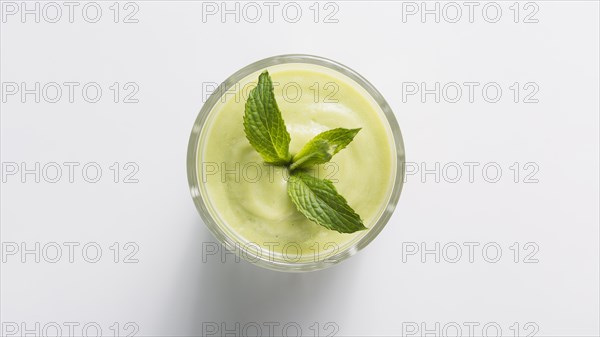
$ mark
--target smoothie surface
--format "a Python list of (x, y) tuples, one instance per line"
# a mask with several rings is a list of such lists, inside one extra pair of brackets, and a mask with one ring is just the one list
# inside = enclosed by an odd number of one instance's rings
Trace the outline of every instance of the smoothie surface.
[[(242, 247), (253, 247), (248, 251), (255, 252), (258, 247), (268, 250), (263, 254), (294, 262), (321, 260), (341, 251), (367, 233), (369, 229), (349, 234), (342, 234), (311, 222), (298, 211), (287, 195), (287, 168), (264, 165), (262, 158), (251, 146), (245, 136), (243, 125), (244, 106), (249, 92), (255, 85), (261, 70), (242, 79), (223, 96), (210, 112), (201, 134), (198, 151), (200, 160), (198, 173), (201, 194), (217, 224)], [(392, 191), (397, 167), (392, 132), (381, 109), (367, 91), (343, 74), (322, 66), (294, 63), (274, 66), (267, 68), (273, 80), (275, 96), (291, 138), (290, 153), (295, 154), (313, 137), (324, 131), (336, 128), (362, 128), (351, 143), (332, 158), (330, 162), (316, 167), (310, 171), (319, 178), (331, 180), (338, 191), (361, 217), (367, 229), (373, 227), (386, 207)]]

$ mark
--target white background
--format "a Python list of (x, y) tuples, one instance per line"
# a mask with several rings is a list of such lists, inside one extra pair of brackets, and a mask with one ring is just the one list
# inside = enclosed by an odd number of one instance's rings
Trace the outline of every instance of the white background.
[[(599, 336), (599, 3), (594, 1), (538, 1), (526, 8), (522, 1), (517, 19), (512, 2), (497, 2), (503, 11), (496, 24), (485, 21), (496, 16), (492, 7), (483, 17), (484, 2), (477, 2), (471, 23), (466, 6), (458, 23), (448, 23), (456, 16), (450, 7), (437, 24), (433, 15), (408, 15), (409, 5), (390, 1), (321, 3), (317, 20), (312, 2), (299, 2), (303, 15), (293, 24), (294, 8), (282, 15), (283, 2), (277, 4), (270, 24), (267, 6), (256, 24), (252, 7), (236, 23), (234, 15), (207, 15), (200, 2), (137, 1), (136, 23), (124, 23), (125, 15), (135, 10), (121, 2), (117, 22), (112, 2), (98, 2), (103, 12), (97, 23), (88, 23), (80, 12), (86, 2), (75, 3), (73, 22), (69, 22), (68, 7), (58, 2), (64, 14), (57, 24), (44, 21), (55, 17), (52, 7), (36, 23), (34, 15), (7, 14), (7, 2), (2, 2), (1, 49), (1, 154), (3, 181), (1, 187), (1, 333), (24, 335), (24, 328), (55, 334), (52, 322), (62, 326), (62, 336), (69, 335), (68, 322), (73, 322), (75, 334), (95, 334), (94, 326), (100, 326), (105, 336), (124, 335), (138, 327), (137, 336), (198, 336), (214, 323), (222, 334), (241, 324), (237, 334), (254, 334), (256, 324), (269, 336), (268, 322), (275, 322), (274, 333), (294, 335), (298, 325), (304, 335), (371, 336), (408, 334), (415, 325), (424, 336), (423, 328), (455, 335), (454, 324), (468, 337), (471, 322), (476, 335), (495, 335), (495, 327), (501, 327), (503, 335), (572, 336)], [(219, 83), (241, 67), (262, 58), (285, 53), (306, 53), (331, 58), (355, 69), (375, 85), (387, 99), (399, 120), (412, 170), (423, 162), (427, 170), (447, 166), (446, 174), (409, 175), (394, 216), (377, 239), (357, 255), (333, 268), (308, 274), (288, 274), (265, 270), (230, 256), (207, 255), (206, 246), (216, 242), (199, 217), (189, 194), (185, 168), (188, 137), (203, 100), (203, 83)], [(470, 103), (466, 86), (457, 104), (431, 95), (407, 95), (408, 82), (425, 82), (428, 88), (449, 83), (480, 82)], [(58, 103), (36, 102), (34, 95), (11, 95), (11, 83), (23, 83), (29, 88), (49, 83), (80, 82), (70, 103), (66, 86)], [(41, 172), (39, 184), (33, 175), (9, 174), (16, 164), (32, 170), (36, 164), (59, 163), (63, 169), (59, 182), (51, 183), (55, 171)], [(96, 82), (104, 90), (98, 103), (87, 103), (81, 93), (83, 84)], [(503, 94), (497, 103), (486, 102), (480, 88), (489, 81), (500, 85)], [(103, 174), (97, 183), (88, 183), (81, 174), (83, 164), (97, 162)], [(84, 257), (81, 248), (90, 242), (101, 246), (102, 255), (96, 264), (83, 259), (96, 256), (91, 248)], [(122, 103), (127, 81), (137, 84), (136, 103)], [(123, 183), (128, 161), (137, 164), (136, 183)], [(497, 183), (487, 181), (496, 176), (493, 167), (484, 178), (481, 167), (494, 162), (503, 170)], [(434, 249), (439, 242), (439, 264), (434, 253), (407, 255), (409, 247)], [(538, 88), (534, 103), (523, 103), (528, 81)], [(452, 184), (452, 162), (462, 167), (462, 176)], [(496, 264), (494, 247), (483, 253), (485, 244), (502, 247), (502, 254)], [(78, 162), (71, 184), (65, 162)], [(119, 102), (115, 103), (111, 84), (121, 83)], [(514, 102), (513, 82), (521, 83), (519, 102)], [(116, 161), (121, 169), (118, 184), (110, 167)], [(50, 263), (56, 254), (52, 242), (63, 247), (57, 263)], [(66, 243), (78, 243), (70, 263)], [(476, 162), (472, 183), (465, 162)], [(325, 23), (325, 16), (337, 8), (334, 23)], [(470, 263), (467, 242), (477, 243)], [(463, 248), (456, 264), (453, 242)], [(33, 250), (39, 242), (39, 252), (22, 255), (22, 248)], [(115, 242), (119, 243), (119, 263), (114, 262)], [(138, 263), (122, 263), (128, 252)], [(515, 180), (515, 162), (519, 162), (519, 178)], [(520, 255), (515, 263), (515, 241)]]

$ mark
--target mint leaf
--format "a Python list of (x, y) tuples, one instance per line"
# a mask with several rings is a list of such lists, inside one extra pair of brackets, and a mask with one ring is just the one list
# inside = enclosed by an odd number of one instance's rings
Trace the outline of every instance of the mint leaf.
[(288, 181), (288, 194), (298, 210), (310, 220), (329, 229), (337, 231), (341, 233), (352, 233), (361, 230), (367, 229), (364, 225), (358, 214), (349, 206), (347, 202), (336, 190), (331, 181), (318, 179), (302, 171), (294, 171)]
[(311, 140), (292, 158), (289, 152), (290, 137), (275, 98), (272, 81), (267, 71), (260, 74), (257, 86), (250, 93), (245, 105), (245, 111), (243, 119), (244, 131), (251, 145), (262, 157), (267, 163), (287, 166), (293, 171), (289, 179), (287, 188), (289, 196), (299, 211), (310, 220), (329, 229), (344, 233), (351, 233), (366, 229), (359, 215), (349, 206), (347, 202), (336, 190), (331, 181), (318, 179), (300, 170), (294, 170), (328, 162), (335, 154), (347, 146), (361, 129), (347, 129), (339, 128), (326, 131), (316, 136)]
[(297, 168), (307, 168), (311, 166), (328, 162), (334, 155), (343, 149), (353, 140), (355, 136), (361, 129), (351, 129), (337, 128), (320, 133), (311, 140), (293, 157), (292, 164), (290, 167), (291, 171)]
[(251, 145), (263, 158), (268, 163), (278, 165), (288, 164), (291, 158), (289, 151), (290, 136), (287, 130), (283, 119), (275, 98), (272, 81), (268, 71), (266, 71), (260, 74), (257, 86), (251, 90), (245, 106), (245, 112), (243, 120), (245, 134)]

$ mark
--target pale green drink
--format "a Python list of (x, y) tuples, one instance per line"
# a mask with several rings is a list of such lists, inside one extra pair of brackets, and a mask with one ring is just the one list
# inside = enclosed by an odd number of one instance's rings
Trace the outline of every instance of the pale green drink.
[(222, 231), (241, 247), (256, 255), (258, 246), (262, 248), (261, 257), (292, 263), (305, 263), (323, 260), (345, 249), (367, 234), (383, 213), (391, 197), (396, 177), (397, 151), (391, 129), (381, 108), (365, 89), (341, 73), (319, 65), (299, 63), (289, 63), (267, 67), (274, 83), (276, 99), (291, 138), (290, 154), (297, 153), (308, 141), (321, 132), (336, 128), (362, 128), (351, 144), (334, 156), (329, 163), (320, 165), (312, 171), (315, 176), (333, 181), (337, 190), (360, 216), (368, 229), (350, 234), (339, 233), (312, 222), (300, 213), (287, 195), (287, 168), (264, 165), (262, 158), (251, 146), (246, 138), (242, 122), (246, 99), (261, 70), (246, 76), (227, 92), (211, 110), (201, 131), (198, 149), (198, 174), (200, 193), (210, 214)]

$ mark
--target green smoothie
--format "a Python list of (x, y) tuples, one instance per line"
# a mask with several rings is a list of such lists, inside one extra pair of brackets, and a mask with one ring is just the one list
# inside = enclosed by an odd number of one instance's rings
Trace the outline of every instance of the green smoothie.
[(310, 262), (323, 260), (343, 250), (366, 234), (383, 213), (391, 195), (396, 174), (396, 151), (392, 133), (382, 110), (366, 90), (341, 73), (322, 66), (298, 63), (290, 63), (268, 67), (273, 81), (275, 96), (291, 139), (289, 150), (292, 156), (317, 134), (335, 128), (362, 128), (351, 143), (333, 157), (329, 163), (318, 165), (311, 171), (314, 176), (332, 181), (337, 190), (360, 216), (368, 229), (349, 234), (340, 233), (323, 227), (309, 220), (297, 210), (287, 194), (287, 181), (289, 174), (287, 167), (266, 165), (261, 157), (251, 146), (244, 133), (243, 120), (245, 102), (261, 71), (248, 75), (227, 92), (212, 109), (202, 130), (198, 147), (200, 191), (210, 213), (222, 230), (243, 248), (256, 254), (259, 246), (262, 250), (261, 256), (288, 262)]

